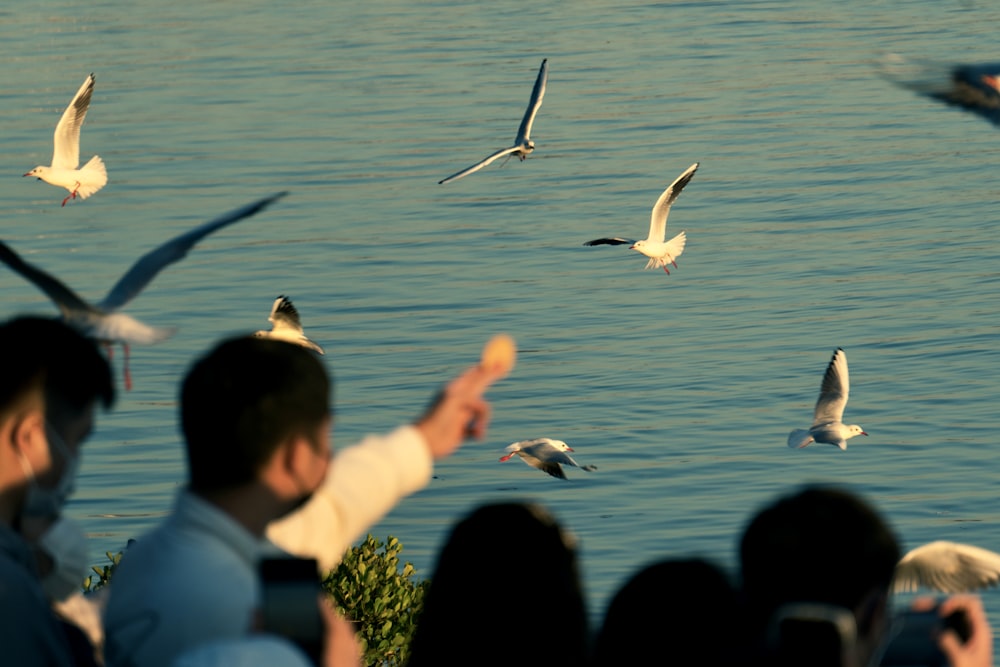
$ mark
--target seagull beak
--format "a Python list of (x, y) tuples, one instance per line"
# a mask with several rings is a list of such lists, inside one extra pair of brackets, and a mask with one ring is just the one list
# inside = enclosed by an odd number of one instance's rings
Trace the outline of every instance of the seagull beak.
[(23, 177), (26, 177), (31, 175), (31, 172), (30, 172), (23, 174)]
[(567, 451), (574, 452), (575, 450), (571, 447), (567, 447)]
[(861, 435), (868, 436), (869, 434), (867, 432), (863, 431), (859, 434)]
[(633, 249), (633, 250), (635, 249), (635, 245), (634, 244), (630, 246), (629, 245), (629, 249)]

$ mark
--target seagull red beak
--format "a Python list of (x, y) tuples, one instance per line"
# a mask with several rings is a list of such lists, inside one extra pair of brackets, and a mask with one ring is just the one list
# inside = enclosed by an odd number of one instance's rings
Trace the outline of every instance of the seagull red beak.
[(31, 174), (31, 172), (30, 172), (23, 174), (23, 177), (30, 176)]
[(574, 452), (572, 451), (576, 451), (571, 447), (567, 447), (567, 451)]
[(863, 431), (859, 434), (866, 436), (868, 436), (868, 433), (864, 431)]

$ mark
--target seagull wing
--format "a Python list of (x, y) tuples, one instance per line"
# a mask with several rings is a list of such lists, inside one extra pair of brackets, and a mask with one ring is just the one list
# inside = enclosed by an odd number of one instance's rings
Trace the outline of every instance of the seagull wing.
[(285, 196), (288, 192), (281, 192), (230, 212), (177, 237), (152, 250), (138, 260), (110, 291), (99, 306), (102, 310), (109, 311), (117, 310), (129, 302), (149, 284), (161, 270), (184, 257), (191, 248), (204, 237), (221, 228), (256, 214), (281, 197)]
[(879, 63), (879, 73), (887, 79), (900, 86), (930, 98), (974, 112), (1000, 126), (1000, 94), (995, 85), (989, 85), (988, 81), (996, 81), (1000, 73), (1000, 62), (975, 65), (965, 64), (949, 64), (926, 60), (905, 58), (896, 54), (889, 54)]
[(535, 82), (529, 103), (518, 130), (515, 140), (515, 144), (521, 145), (527, 142), (530, 138), (531, 129), (536, 115), (541, 105), (546, 90), (548, 69), (547, 62), (544, 58)]
[(34, 284), (52, 300), (63, 314), (67, 315), (73, 311), (85, 312), (94, 310), (92, 306), (87, 303), (63, 283), (53, 276), (23, 260), (20, 256), (4, 243), (0, 242), (0, 260), (17, 273)]
[(826, 370), (821, 386), (820, 394), (815, 407), (813, 426), (833, 422), (840, 422), (848, 399), (849, 389), (849, 380), (846, 354), (841, 348), (837, 348)]
[(439, 184), (445, 184), (463, 177), (479, 170), (501, 157), (519, 151), (521, 146), (516, 145), (497, 151), (490, 155), (480, 162), (450, 176), (440, 181)]
[(274, 302), (271, 313), (268, 319), (273, 325), (273, 330), (286, 329), (301, 334), (303, 330), (301, 324), (299, 313), (291, 301), (291, 300), (284, 296), (279, 296)]
[(90, 74), (80, 88), (64, 112), (55, 130), (54, 137), (54, 151), (51, 166), (55, 168), (76, 169), (79, 164), (79, 140), (80, 130), (91, 101), (95, 79), (94, 75)]
[(613, 245), (634, 244), (635, 240), (618, 237), (612, 238), (601, 238), (586, 242), (582, 245), (589, 246), (595, 246), (604, 244)]
[(677, 198), (683, 189), (692, 178), (700, 163), (694, 163), (670, 184), (660, 196), (652, 210), (650, 226), (647, 240), (661, 242), (665, 241), (667, 219), (671, 205)]
[(893, 587), (896, 592), (914, 591), (919, 587), (931, 588), (948, 594), (972, 591), (1000, 584), (1000, 554), (971, 545), (942, 541), (936, 541), (913, 549), (902, 558), (896, 567)]

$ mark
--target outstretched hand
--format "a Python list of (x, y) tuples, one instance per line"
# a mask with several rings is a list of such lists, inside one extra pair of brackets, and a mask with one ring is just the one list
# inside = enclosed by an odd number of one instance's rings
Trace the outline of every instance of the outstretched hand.
[(505, 370), (485, 369), (480, 365), (474, 365), (453, 380), (435, 396), (425, 412), (414, 425), (424, 437), (432, 456), (436, 460), (446, 457), (452, 453), (469, 437), (482, 438), (485, 434), (489, 423), (490, 407), (482, 395), (491, 384), (505, 375)]

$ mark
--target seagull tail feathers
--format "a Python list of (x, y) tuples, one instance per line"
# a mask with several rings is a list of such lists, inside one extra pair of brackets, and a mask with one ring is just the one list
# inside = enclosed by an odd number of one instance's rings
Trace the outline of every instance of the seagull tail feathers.
[(795, 429), (788, 435), (788, 448), (803, 448), (815, 441), (809, 430), (804, 429)]

